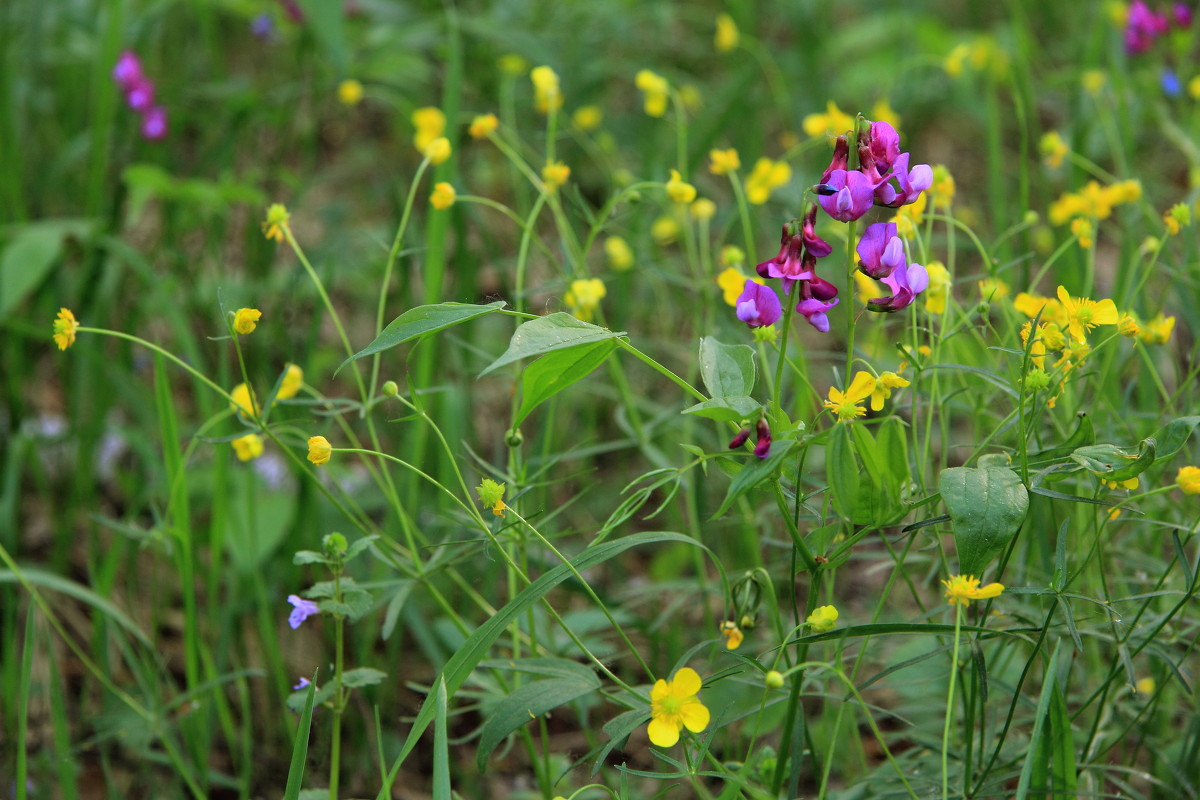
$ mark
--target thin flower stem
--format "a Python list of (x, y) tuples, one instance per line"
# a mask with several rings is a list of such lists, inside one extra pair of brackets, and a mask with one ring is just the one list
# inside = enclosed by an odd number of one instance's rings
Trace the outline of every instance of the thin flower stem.
[(152, 351), (166, 358), (211, 388), (228, 401), (232, 405), (237, 405), (232, 395), (193, 367), (160, 346), (139, 337), (114, 330), (86, 327), (80, 327), (76, 330), (80, 333), (96, 333), (130, 341), (143, 346)]
[[(856, 270), (855, 257), (855, 237), (857, 220), (852, 220), (848, 223), (847, 236), (847, 295), (848, 305), (852, 305), (855, 288), (854, 274)], [(852, 309), (848, 309), (846, 316), (847, 320), (846, 369), (843, 380), (847, 388), (850, 382), (854, 363), (855, 315)]]
[(963, 608), (963, 604), (955, 604), (955, 626), (952, 653), (952, 661), (947, 694), (947, 703), (943, 731), (941, 760), (942, 780), (942, 800), (948, 800), (948, 785), (949, 781), (948, 766), (948, 758), (949, 740), (953, 717), (953, 700), (957, 674), (958, 656)]
[(694, 398), (702, 402), (708, 400), (706, 396), (686, 381), (652, 358), (643, 353), (623, 339), (619, 337), (613, 340), (619, 347), (637, 358), (669, 379)]
[(756, 263), (753, 231), (750, 213), (743, 185), (737, 170), (731, 170), (728, 174), (729, 180), (737, 201), (745, 243), (747, 263), (752, 264)]

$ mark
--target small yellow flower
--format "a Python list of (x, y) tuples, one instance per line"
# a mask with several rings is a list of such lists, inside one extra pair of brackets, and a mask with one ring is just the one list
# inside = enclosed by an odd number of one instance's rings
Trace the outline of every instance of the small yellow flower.
[(988, 278), (978, 281), (977, 285), (981, 295), (981, 299), (986, 302), (990, 302), (1008, 297), (1010, 293), (1010, 288), (1007, 283), (997, 278)]
[(1170, 339), (1176, 320), (1175, 316), (1165, 317), (1161, 312), (1143, 326), (1139, 338), (1144, 344), (1164, 344)]
[(655, 220), (651, 227), (651, 235), (653, 239), (658, 245), (663, 246), (669, 245), (677, 240), (680, 232), (680, 227), (678, 222), (671, 216), (662, 216)]
[(1136, 681), (1134, 688), (1138, 694), (1148, 695), (1153, 694), (1156, 688), (1156, 682), (1154, 678), (1150, 677), (1145, 677)]
[(1093, 97), (1097, 97), (1104, 88), (1107, 82), (1107, 76), (1105, 72), (1101, 70), (1094, 69), (1084, 71), (1081, 75), (1081, 83), (1086, 93)]
[(825, 113), (815, 113), (807, 115), (802, 122), (802, 128), (809, 137), (825, 136), (831, 140), (842, 134), (847, 133), (855, 127), (855, 118), (839, 109), (833, 101), (828, 101)]
[(535, 107), (539, 113), (548, 114), (561, 108), (564, 100), (560, 87), (559, 78), (557, 74), (551, 67), (542, 65), (535, 68), (530, 72), (530, 78), (534, 88), (535, 96)]
[(597, 278), (581, 280), (576, 280), (571, 283), (570, 289), (564, 296), (564, 302), (571, 306), (573, 315), (583, 321), (589, 321), (593, 318), (595, 310), (599, 307), (601, 301), (606, 295), (606, 288), (603, 282)]
[(929, 190), (934, 198), (935, 207), (941, 209), (948, 209), (952, 204), (956, 191), (956, 182), (948, 167), (942, 164), (938, 164), (933, 167), (933, 182)]
[(1070, 227), (1071, 233), (1075, 236), (1078, 243), (1083, 249), (1091, 249), (1094, 245), (1095, 230), (1091, 221), (1083, 218), (1077, 218), (1071, 221)]
[(503, 498), (506, 488), (506, 484), (502, 484), (488, 478), (484, 478), (476, 489), (477, 496), (483, 504), (491, 509), (494, 516), (503, 517), (508, 506), (504, 503)]
[(777, 162), (765, 157), (757, 160), (754, 168), (745, 183), (745, 191), (747, 199), (750, 203), (758, 205), (766, 203), (773, 190), (786, 184), (790, 181), (792, 174), (791, 167), (785, 162)]
[(697, 696), (702, 686), (701, 678), (692, 668), (684, 667), (677, 671), (670, 682), (659, 679), (651, 691), (651, 720), (648, 727), (648, 735), (651, 742), (660, 747), (672, 747), (679, 741), (681, 728), (686, 727), (690, 732), (699, 733), (706, 729), (710, 720), (710, 713)]
[(73, 314), (69, 309), (62, 307), (56, 316), (53, 326), (53, 338), (60, 350), (64, 351), (75, 342), (77, 330), (80, 326)]
[(870, 406), (872, 411), (882, 410), (885, 400), (890, 398), (893, 389), (909, 386), (910, 382), (894, 372), (884, 371), (878, 376), (874, 390), (871, 395), (871, 402)]
[(589, 132), (596, 129), (601, 125), (603, 118), (603, 112), (598, 106), (592, 105), (586, 105), (576, 109), (572, 116), (572, 125), (578, 130), (584, 132)]
[(298, 394), (303, 385), (303, 371), (299, 366), (290, 363), (286, 365), (285, 372), (276, 395), (276, 400), (284, 400), (293, 398)]
[(469, 135), (473, 138), (478, 140), (485, 138), (495, 131), (496, 131), (499, 125), (499, 121), (495, 114), (489, 113), (482, 115), (478, 115), (474, 117), (468, 129)]
[(739, 648), (744, 639), (744, 634), (733, 620), (725, 620), (720, 627), (720, 635), (726, 639), (726, 649), (731, 650), (735, 650)]
[(506, 74), (512, 76), (518, 76), (525, 73), (529, 69), (528, 62), (522, 56), (515, 54), (507, 54), (500, 57), (497, 61), (497, 65), (500, 70)]
[(735, 171), (740, 168), (740, 158), (736, 149), (732, 148), (725, 149), (712, 149), (709, 154), (710, 158), (709, 169), (710, 173), (718, 175), (727, 174)]
[(665, 114), (669, 98), (670, 86), (665, 78), (647, 69), (642, 69), (635, 75), (635, 85), (644, 95), (644, 110), (647, 115), (654, 117), (661, 117)]
[(964, 70), (964, 66), (970, 53), (970, 47), (965, 43), (960, 43), (953, 48), (943, 60), (943, 68), (949, 77), (954, 78), (960, 77)]
[(438, 137), (429, 143), (423, 152), (424, 157), (433, 165), (440, 165), (450, 158), (452, 151), (452, 147), (450, 141), (444, 137)]
[(916, 235), (923, 220), (923, 215), (927, 205), (930, 192), (922, 192), (914, 202), (903, 206), (898, 210), (893, 220), (897, 227), (897, 234), (906, 239), (911, 239)]
[(1048, 167), (1057, 169), (1062, 166), (1064, 159), (1070, 153), (1070, 148), (1060, 134), (1056, 131), (1049, 131), (1043, 135), (1039, 141), (1039, 149)]
[(672, 169), (670, 172), (670, 179), (665, 185), (665, 191), (672, 201), (683, 204), (691, 203), (695, 198), (697, 193), (694, 186), (682, 180), (680, 173), (676, 170)]
[(885, 293), (881, 287), (880, 283), (858, 270), (853, 273), (856, 289), (856, 298), (864, 306), (868, 304), (871, 299), (884, 297)]
[(634, 254), (630, 246), (622, 237), (612, 236), (605, 240), (604, 247), (609, 265), (616, 271), (626, 271), (632, 267), (635, 259)]
[(946, 597), (950, 605), (967, 605), (971, 600), (988, 599), (998, 596), (1002, 593), (1005, 587), (998, 583), (992, 583), (983, 587), (979, 586), (980, 580), (972, 576), (954, 575), (948, 580), (941, 581), (947, 590)]
[(873, 106), (871, 112), (871, 119), (875, 121), (883, 121), (887, 122), (897, 129), (901, 128), (901, 119), (899, 115), (890, 105), (889, 101), (885, 98), (880, 98)]
[(253, 332), (256, 328), (258, 322), (262, 315), (261, 310), (250, 308), (241, 308), (234, 314), (233, 328), (236, 333), (240, 335), (247, 335)]
[(734, 50), (738, 45), (740, 36), (736, 23), (729, 14), (723, 13), (717, 15), (714, 42), (715, 49), (720, 53), (726, 53)]
[(823, 633), (832, 630), (835, 626), (839, 615), (835, 606), (831, 605), (827, 605), (816, 608), (805, 620), (810, 626), (813, 633)]
[(730, 306), (736, 306), (738, 298), (744, 290), (746, 281), (750, 280), (761, 285), (763, 281), (757, 277), (748, 278), (735, 268), (729, 267), (722, 271), (717, 277), (717, 283), (723, 293), (724, 302)]
[(250, 390), (246, 383), (240, 383), (229, 393), (232, 399), (231, 408), (251, 417), (255, 416), (258, 403), (257, 399)]
[(1115, 325), (1118, 320), (1118, 312), (1112, 299), (1093, 301), (1087, 298), (1071, 298), (1062, 285), (1057, 288), (1057, 295), (1065, 310), (1068, 321), (1068, 328), (1072, 336), (1078, 341), (1082, 342), (1086, 340), (1086, 333), (1095, 325)]
[(836, 414), (838, 422), (849, 421), (865, 415), (866, 411), (860, 404), (873, 394), (876, 387), (876, 378), (864, 371), (858, 371), (845, 393), (834, 387), (829, 388), (828, 397), (822, 404)]
[(1177, 486), (1186, 494), (1200, 494), (1200, 467), (1192, 466), (1184, 466), (1178, 470), (1176, 481)]
[(1111, 490), (1121, 489), (1132, 490), (1136, 490), (1140, 484), (1139, 476), (1135, 476), (1127, 480), (1117, 481), (1112, 481), (1101, 479), (1101, 483), (1107, 488)]
[(453, 206), (456, 200), (456, 192), (454, 188), (450, 183), (444, 182), (436, 183), (430, 196), (430, 203), (436, 210), (445, 210)]
[(693, 112), (698, 110), (704, 105), (704, 97), (699, 88), (693, 84), (686, 84), (680, 87), (679, 92), (680, 99), (685, 109)]
[(284, 230), (290, 230), (290, 215), (284, 205), (276, 203), (271, 205), (268, 209), (265, 221), (261, 225), (266, 238), (282, 243), (284, 239)]
[(1197, 75), (1190, 80), (1187, 86), (1189, 95), (1194, 99), (1200, 100), (1200, 75)]
[(1128, 338), (1138, 338), (1141, 333), (1141, 325), (1136, 315), (1131, 312), (1122, 314), (1118, 321), (1118, 331), (1121, 336)]
[(554, 193), (558, 188), (566, 183), (570, 175), (570, 168), (560, 161), (555, 161), (544, 166), (541, 173), (546, 189), (547, 193)]
[(707, 198), (699, 198), (692, 203), (690, 207), (691, 216), (696, 220), (705, 221), (711, 220), (715, 216), (717, 209), (716, 204), (711, 200)]
[(349, 106), (353, 106), (357, 104), (363, 99), (364, 93), (363, 85), (357, 80), (352, 79), (342, 80), (337, 89), (338, 100), (345, 105)]
[(322, 436), (313, 436), (308, 439), (308, 452), (307, 459), (315, 465), (324, 465), (330, 460), (332, 449), (330, 444), (326, 438)]
[(1028, 340), (1031, 333), (1032, 321), (1025, 323), (1020, 332), (1022, 343), (1029, 346), (1030, 360), (1034, 368), (1038, 370), (1044, 369), (1045, 355), (1047, 351), (1046, 336), (1047, 325), (1039, 323), (1033, 343), (1030, 346)]
[(1182, 228), (1190, 226), (1192, 222), (1191, 208), (1185, 203), (1177, 203), (1165, 212), (1164, 217), (1164, 221), (1169, 235), (1178, 235)]
[(232, 441), (232, 445), (239, 461), (244, 462), (253, 460), (261, 456), (263, 452), (263, 440), (258, 434), (247, 434)]
[(950, 273), (940, 261), (933, 261), (926, 265), (926, 269), (928, 276), (928, 286), (925, 292), (925, 310), (934, 314), (943, 314), (946, 309), (947, 301), (950, 295), (951, 283)]
[(1056, 300), (1029, 293), (1020, 292), (1013, 301), (1014, 308), (1031, 319), (1037, 316), (1041, 312), (1041, 322), (1053, 322), (1061, 327), (1067, 324), (1067, 316), (1062, 304)]
[(414, 145), (418, 152), (424, 154), (433, 141), (444, 136), (446, 125), (445, 115), (438, 107), (424, 107), (415, 110), (410, 117), (415, 130), (414, 139)]

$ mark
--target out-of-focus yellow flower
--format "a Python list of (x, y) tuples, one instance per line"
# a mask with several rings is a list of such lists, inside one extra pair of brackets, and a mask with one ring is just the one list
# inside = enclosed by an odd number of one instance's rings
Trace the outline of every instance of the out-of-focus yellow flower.
[(1177, 235), (1183, 227), (1187, 227), (1191, 225), (1192, 221), (1192, 214), (1190, 206), (1185, 203), (1177, 203), (1169, 209), (1164, 215), (1164, 220), (1167, 230), (1170, 235)]
[(947, 75), (952, 78), (959, 78), (963, 72), (966, 62), (970, 53), (970, 47), (965, 43), (961, 43), (952, 48), (943, 60), (942, 66)]
[(290, 215), (284, 205), (276, 203), (271, 205), (268, 209), (265, 221), (261, 224), (265, 237), (280, 243), (284, 240), (284, 231), (290, 230)]
[(720, 627), (720, 635), (724, 637), (726, 641), (726, 648), (729, 650), (735, 650), (739, 648), (744, 639), (744, 634), (733, 620), (725, 620)]
[(1129, 4), (1120, 0), (1109, 0), (1104, 5), (1104, 10), (1114, 28), (1119, 29), (1126, 27), (1129, 14)]
[(694, 186), (682, 180), (680, 173), (676, 170), (672, 169), (670, 172), (670, 178), (665, 185), (665, 190), (670, 199), (677, 203), (684, 204), (691, 203), (695, 198), (697, 193)]
[(297, 396), (303, 385), (303, 370), (295, 364), (290, 363), (286, 365), (285, 373), (276, 396), (276, 400), (283, 400), (290, 399)]
[(822, 633), (830, 631), (835, 627), (839, 615), (835, 606), (831, 605), (825, 605), (817, 608), (806, 618), (806, 622), (810, 625), (813, 633)]
[(610, 266), (616, 271), (626, 271), (634, 265), (634, 254), (627, 241), (618, 236), (610, 236), (605, 241), (604, 248)]
[(889, 399), (893, 389), (909, 386), (911, 382), (894, 372), (886, 371), (880, 373), (875, 383), (875, 387), (872, 393), (870, 406), (872, 411), (878, 411), (883, 408), (885, 400)]
[(433, 141), (444, 136), (446, 124), (445, 114), (438, 107), (424, 107), (415, 110), (411, 116), (411, 121), (414, 127), (414, 145), (418, 152), (424, 154)]
[(1039, 141), (1039, 151), (1042, 155), (1045, 162), (1050, 168), (1057, 168), (1061, 167), (1065, 158), (1070, 153), (1070, 148), (1060, 134), (1056, 131), (1050, 131), (1042, 135)]
[(498, 129), (499, 121), (494, 113), (488, 113), (483, 115), (478, 115), (474, 117), (468, 129), (469, 135), (473, 138), (478, 140), (485, 138)]
[(670, 85), (665, 78), (647, 69), (642, 69), (635, 75), (635, 85), (644, 95), (644, 109), (646, 114), (653, 117), (661, 117), (665, 114), (669, 98)]
[(933, 182), (930, 188), (934, 203), (934, 207), (940, 209), (949, 209), (953, 202), (956, 192), (956, 181), (946, 165), (938, 164), (933, 166)]
[(560, 87), (559, 78), (557, 74), (551, 67), (542, 65), (535, 68), (530, 72), (530, 78), (534, 88), (535, 96), (535, 107), (539, 113), (548, 114), (561, 108), (564, 100)]
[(329, 441), (324, 436), (313, 436), (308, 439), (308, 452), (307, 459), (315, 465), (324, 465), (330, 460), (332, 451)]
[(714, 46), (718, 53), (726, 53), (735, 49), (739, 42), (740, 36), (738, 28), (732, 17), (724, 12), (716, 16), (716, 27), (714, 37)]
[(860, 304), (867, 305), (870, 300), (886, 296), (882, 289), (880, 283), (858, 270), (853, 273), (856, 289), (856, 297)]
[(1200, 75), (1197, 75), (1188, 82), (1187, 87), (1189, 95), (1194, 99), (1200, 100)]
[(773, 190), (787, 184), (791, 180), (792, 172), (790, 165), (782, 161), (777, 162), (765, 157), (757, 160), (755, 166), (745, 182), (745, 191), (747, 200), (753, 204), (760, 205), (766, 203)]
[(507, 54), (500, 57), (497, 61), (497, 65), (502, 72), (511, 76), (518, 76), (523, 74), (530, 68), (527, 60), (521, 56), (516, 54)]
[(578, 108), (572, 115), (572, 124), (578, 130), (584, 132), (589, 132), (598, 128), (603, 120), (603, 112), (598, 106), (592, 105), (586, 105)]
[(250, 308), (241, 308), (234, 313), (233, 328), (236, 333), (240, 335), (247, 335), (253, 332), (256, 328), (258, 322), (262, 315), (261, 310)]
[(1045, 355), (1047, 350), (1043, 334), (1046, 326), (1039, 323), (1032, 345), (1028, 340), (1032, 330), (1032, 320), (1025, 323), (1020, 332), (1022, 343), (1029, 347), (1030, 361), (1034, 368), (1038, 370), (1044, 370)]
[(740, 159), (737, 150), (733, 148), (715, 149), (710, 150), (710, 158), (709, 171), (713, 174), (721, 175), (730, 173), (740, 168)]
[(448, 139), (444, 137), (438, 137), (429, 143), (423, 152), (423, 154), (429, 161), (433, 165), (439, 165), (447, 161), (452, 153), (452, 148)]
[(924, 306), (926, 311), (935, 314), (944, 314), (951, 287), (951, 279), (950, 274), (944, 265), (939, 261), (933, 261), (926, 265), (926, 269), (928, 276), (928, 286), (924, 293), (925, 301)]
[(1075, 237), (1080, 247), (1084, 249), (1092, 249), (1095, 243), (1094, 237), (1095, 235), (1094, 227), (1090, 220), (1080, 217), (1072, 220), (1070, 227), (1071, 232)]
[(435, 184), (430, 196), (430, 203), (436, 210), (445, 210), (453, 206), (456, 200), (456, 190), (449, 182), (439, 182)]
[(256, 409), (258, 405), (258, 401), (249, 388), (246, 383), (239, 383), (230, 393), (232, 402), (231, 408), (251, 417), (256, 416)]
[(247, 434), (232, 441), (232, 446), (239, 461), (244, 462), (256, 459), (262, 455), (264, 447), (262, 438), (256, 434)]
[(1176, 320), (1174, 316), (1165, 317), (1161, 312), (1143, 325), (1138, 339), (1146, 344), (1164, 344), (1170, 339)]
[(1133, 339), (1138, 337), (1141, 332), (1141, 325), (1136, 315), (1132, 311), (1121, 315), (1117, 324), (1119, 334), (1124, 337)]
[(893, 220), (897, 227), (897, 235), (910, 240), (916, 235), (923, 220), (923, 215), (926, 208), (930, 192), (922, 192), (914, 202), (902, 206), (897, 212)]
[(362, 84), (358, 81), (353, 79), (346, 79), (341, 82), (337, 89), (338, 100), (345, 105), (349, 106), (353, 106), (357, 104), (363, 99), (364, 91)]
[(998, 596), (1003, 592), (1005, 587), (998, 583), (992, 583), (983, 587), (979, 586), (980, 580), (972, 576), (954, 575), (948, 580), (941, 581), (947, 590), (946, 597), (950, 605), (960, 604), (966, 606), (971, 600), (988, 599)]
[(69, 309), (62, 307), (56, 316), (53, 326), (53, 338), (61, 352), (67, 349), (76, 341), (76, 334), (80, 324)]
[(680, 87), (679, 94), (682, 103), (685, 109), (692, 112), (699, 110), (704, 104), (704, 98), (700, 89), (694, 84), (689, 83)]
[(844, 392), (834, 387), (829, 388), (827, 399), (823, 402), (823, 406), (834, 412), (838, 422), (853, 420), (860, 416), (864, 416), (866, 412), (865, 408), (860, 404), (873, 394), (876, 386), (876, 380), (871, 374), (864, 371), (858, 371), (854, 377), (849, 387)]
[(606, 295), (606, 288), (603, 282), (597, 278), (572, 281), (569, 291), (564, 296), (564, 300), (571, 308), (573, 315), (583, 321), (591, 321), (601, 301)]
[(699, 198), (692, 203), (690, 207), (690, 212), (693, 218), (700, 221), (706, 221), (710, 220), (715, 216), (717, 209), (716, 204), (711, 200), (707, 198)]
[(887, 122), (898, 130), (901, 126), (901, 116), (891, 108), (889, 101), (885, 98), (882, 98), (873, 105), (871, 113), (871, 119), (875, 121), (882, 121)]
[(734, 267), (729, 267), (718, 274), (716, 281), (722, 292), (724, 302), (730, 306), (736, 306), (738, 298), (744, 290), (746, 281), (749, 280), (761, 285), (765, 282), (756, 276), (748, 278)]
[(570, 168), (560, 161), (556, 161), (548, 164), (542, 168), (542, 177), (547, 193), (553, 193), (560, 187), (566, 183), (570, 175)]
[(1177, 486), (1186, 494), (1200, 494), (1200, 467), (1192, 466), (1184, 466), (1178, 470), (1176, 481)]
[(695, 733), (701, 732), (709, 725), (710, 713), (697, 696), (702, 686), (702, 679), (692, 668), (684, 667), (677, 671), (669, 682), (659, 679), (651, 690), (651, 720), (648, 727), (648, 735), (651, 743), (660, 747), (672, 747), (678, 742), (683, 726)]
[(1054, 322), (1061, 327), (1067, 325), (1067, 317), (1063, 306), (1056, 300), (1029, 293), (1021, 292), (1014, 298), (1013, 305), (1019, 312), (1032, 319), (1040, 312), (1042, 322)]
[(1140, 484), (1140, 479), (1137, 475), (1127, 480), (1112, 481), (1101, 479), (1101, 483), (1107, 488), (1114, 490), (1119, 488), (1129, 490), (1136, 490)]
[(982, 301), (991, 302), (1008, 297), (1010, 293), (1010, 288), (1007, 283), (998, 278), (987, 278), (977, 282)]
[(809, 137), (825, 136), (831, 140), (842, 134), (851, 131), (855, 126), (855, 118), (840, 110), (833, 101), (827, 101), (826, 112), (809, 114), (802, 120), (802, 128)]
[(1153, 694), (1156, 688), (1156, 682), (1154, 678), (1150, 677), (1145, 677), (1137, 680), (1134, 687), (1136, 692), (1140, 694), (1147, 695)]
[(1081, 83), (1086, 93), (1093, 97), (1097, 97), (1104, 88), (1107, 83), (1107, 76), (1104, 71), (1096, 69), (1084, 71), (1081, 75)]
[(1087, 332), (1097, 325), (1115, 325), (1119, 319), (1115, 305), (1111, 299), (1093, 301), (1087, 298), (1071, 298), (1064, 287), (1060, 285), (1057, 290), (1057, 295), (1066, 313), (1069, 331), (1074, 339), (1079, 342), (1085, 342)]
[(746, 260), (746, 254), (740, 247), (731, 244), (723, 246), (718, 257), (719, 263), (723, 266), (731, 266), (736, 267), (742, 265)]
[(673, 217), (664, 215), (655, 220), (651, 227), (651, 235), (656, 244), (663, 246), (669, 245), (677, 240), (680, 233), (680, 228), (679, 224)]

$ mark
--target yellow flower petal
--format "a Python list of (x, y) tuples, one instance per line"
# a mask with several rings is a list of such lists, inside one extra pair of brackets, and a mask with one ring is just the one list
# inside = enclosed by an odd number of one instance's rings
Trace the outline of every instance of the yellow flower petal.
[(695, 695), (700, 691), (702, 684), (702, 680), (696, 671), (689, 667), (684, 667), (677, 671), (674, 676), (671, 683), (672, 694), (679, 697), (685, 697)]
[(689, 730), (695, 733), (701, 732), (708, 726), (710, 719), (710, 713), (708, 708), (698, 701), (686, 703), (680, 709), (679, 714), (685, 727)]
[(651, 743), (660, 747), (673, 747), (680, 739), (680, 728), (661, 717), (656, 717), (651, 720), (648, 726), (648, 733)]

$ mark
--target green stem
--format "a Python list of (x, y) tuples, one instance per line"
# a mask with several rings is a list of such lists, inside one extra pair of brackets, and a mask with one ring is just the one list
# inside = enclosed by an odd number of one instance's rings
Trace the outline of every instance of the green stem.
[(953, 718), (953, 702), (957, 673), (959, 649), (963, 604), (956, 604), (954, 637), (952, 652), (952, 660), (947, 697), (947, 704), (943, 731), (941, 761), (942, 777), (942, 800), (948, 800), (948, 754), (950, 731)]

